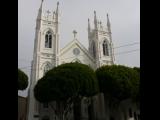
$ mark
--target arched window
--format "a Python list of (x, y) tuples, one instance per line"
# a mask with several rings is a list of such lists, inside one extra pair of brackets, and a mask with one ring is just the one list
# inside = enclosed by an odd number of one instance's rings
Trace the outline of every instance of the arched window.
[(103, 55), (105, 56), (109, 56), (109, 49), (106, 39), (103, 43)]
[(48, 72), (51, 68), (49, 64), (47, 63), (44, 67), (44, 71), (43, 72), (45, 76), (46, 72)]
[(45, 48), (51, 48), (52, 46), (52, 33), (49, 31), (48, 31), (45, 36)]

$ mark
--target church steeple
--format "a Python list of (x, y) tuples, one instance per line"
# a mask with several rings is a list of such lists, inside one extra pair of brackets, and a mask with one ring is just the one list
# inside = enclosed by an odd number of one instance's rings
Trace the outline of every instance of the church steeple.
[(37, 19), (41, 19), (42, 17), (42, 11), (43, 7), (42, 9), (43, 5), (43, 0), (41, 2), (41, 3), (38, 13)]
[(58, 22), (59, 9), (59, 2), (57, 2), (56, 14), (55, 12), (56, 16), (56, 21)]
[(88, 18), (88, 35), (89, 47), (89, 51), (92, 56), (96, 61), (96, 66), (97, 68), (103, 65), (109, 65), (114, 63), (114, 56), (112, 40), (111, 33), (111, 26), (110, 21), (107, 13), (107, 30), (103, 25), (101, 20), (97, 19), (96, 12), (95, 10), (94, 13), (94, 27), (93, 31), (90, 27), (90, 23)]
[(55, 14), (55, 18), (56, 26), (56, 33), (58, 33), (58, 29), (59, 17), (59, 2), (57, 2), (57, 6)]
[(109, 32), (111, 33), (111, 26), (108, 14), (107, 12), (107, 27)]
[(88, 33), (89, 33), (91, 29), (90, 25), (90, 21), (88, 17)]
[(36, 28), (38, 31), (40, 29), (42, 16), (43, 12), (42, 14), (43, 10), (43, 0), (41, 2), (40, 8), (39, 8), (37, 17)]
[(97, 21), (96, 11), (94, 11), (94, 24), (96, 30), (98, 28)]

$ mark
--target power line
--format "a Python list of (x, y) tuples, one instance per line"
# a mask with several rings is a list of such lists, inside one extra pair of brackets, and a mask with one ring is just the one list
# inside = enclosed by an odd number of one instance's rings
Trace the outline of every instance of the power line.
[(113, 54), (115, 55), (119, 54), (117, 55), (129, 53), (141, 50), (139, 49), (134, 49), (136, 50), (126, 51)]
[(119, 46), (112, 48), (114, 49), (124, 47), (131, 46), (137, 44), (139, 44), (139, 42), (134, 42), (136, 43), (132, 43)]

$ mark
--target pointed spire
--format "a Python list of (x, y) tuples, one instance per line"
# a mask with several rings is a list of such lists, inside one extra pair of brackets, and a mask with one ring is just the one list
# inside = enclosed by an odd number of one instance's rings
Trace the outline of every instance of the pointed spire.
[(95, 29), (97, 29), (97, 22), (96, 11), (94, 9), (94, 21)]
[(55, 19), (55, 11), (53, 11), (53, 19)]
[(41, 1), (41, 5), (39, 9), (42, 10), (43, 2), (43, 0)]
[(42, 17), (42, 10), (43, 4), (43, 0), (41, 2), (41, 3), (38, 14), (37, 19), (41, 19)]
[(107, 26), (110, 27), (110, 23), (108, 13), (107, 14)]
[(56, 22), (58, 22), (59, 10), (59, 2), (57, 2), (57, 6), (55, 16), (56, 14)]
[(90, 21), (88, 17), (88, 31), (89, 33), (91, 28), (90, 27)]
[(96, 11), (94, 9), (94, 21), (97, 22)]
[(59, 10), (59, 2), (57, 2), (56, 14), (58, 14)]
[(111, 26), (108, 14), (107, 12), (107, 27), (109, 32), (111, 33)]
[(59, 2), (57, 2), (57, 7), (55, 12), (55, 16), (56, 28), (56, 33), (59, 33)]

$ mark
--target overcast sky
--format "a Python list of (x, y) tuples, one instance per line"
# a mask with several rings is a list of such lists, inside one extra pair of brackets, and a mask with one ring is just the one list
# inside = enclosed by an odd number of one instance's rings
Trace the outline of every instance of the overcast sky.
[[(115, 47), (124, 46), (115, 49), (115, 54), (116, 64), (120, 64), (129, 66), (133, 67), (134, 66), (140, 66), (140, 26), (140, 0), (59, 0), (60, 18), (60, 47), (62, 48), (69, 42), (73, 40), (73, 35), (72, 31), (75, 29), (78, 32), (77, 35), (78, 40), (88, 49), (87, 23), (87, 19), (90, 18), (92, 28), (94, 27), (93, 25), (94, 9), (97, 14), (97, 18), (101, 20), (103, 25), (106, 25), (107, 20), (105, 15), (108, 13), (110, 18), (112, 34), (113, 43)], [(39, 7), (40, 7), (41, 0), (18, 0), (18, 67), (22, 69), (29, 77), (30, 75), (30, 70), (31, 62), (33, 54), (33, 50), (35, 34), (36, 19)], [(44, 0), (43, 7), (45, 11), (49, 10), (52, 11), (56, 9), (57, 0)], [(26, 91), (22, 92), (18, 93), (26, 97)]]

